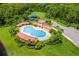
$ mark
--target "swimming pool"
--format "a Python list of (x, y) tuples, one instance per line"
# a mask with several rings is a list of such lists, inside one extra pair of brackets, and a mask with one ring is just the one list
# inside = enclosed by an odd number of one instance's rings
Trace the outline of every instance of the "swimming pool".
[(28, 35), (32, 36), (33, 37), (37, 37), (39, 41), (40, 40), (46, 40), (48, 37), (49, 39), (50, 33), (41, 28), (36, 27), (29, 25), (26, 26), (22, 26), (20, 29), (20, 32), (25, 34)]
[(23, 31), (32, 35), (40, 38), (40, 37), (44, 37), (46, 34), (44, 31), (40, 30), (38, 30), (34, 28), (31, 26), (26, 26)]

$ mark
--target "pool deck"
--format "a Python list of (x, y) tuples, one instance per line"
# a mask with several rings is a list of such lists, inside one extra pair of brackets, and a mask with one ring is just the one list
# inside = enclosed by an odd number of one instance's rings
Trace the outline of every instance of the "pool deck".
[[(30, 25), (26, 25), (29, 26), (31, 26), (37, 30), (43, 30), (46, 34), (46, 36), (41, 38), (38, 38), (38, 40), (42, 41), (46, 40), (51, 36), (49, 32), (48, 30), (47, 32), (47, 30), (43, 28), (37, 27)], [(27, 26), (22, 26), (21, 28), (20, 26), (20, 33), (22, 33), (31, 37), (36, 37), (31, 35), (31, 34), (23, 32), (23, 28)]]
[(16, 36), (22, 39), (27, 40), (31, 40), (36, 42), (37, 40), (38, 42), (38, 38), (29, 36), (30, 35), (26, 35), (24, 34), (19, 32), (19, 33), (16, 34)]

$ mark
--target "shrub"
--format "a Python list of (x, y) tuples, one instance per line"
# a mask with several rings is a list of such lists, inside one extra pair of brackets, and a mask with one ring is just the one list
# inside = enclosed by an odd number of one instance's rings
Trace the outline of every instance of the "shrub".
[(62, 39), (63, 39), (61, 34), (57, 33), (58, 34), (52, 35), (47, 41), (46, 39), (45, 44), (49, 45), (53, 45), (62, 43)]
[(53, 44), (55, 45), (56, 44), (61, 44), (62, 42), (63, 41), (59, 39), (57, 40), (53, 40)]
[(52, 23), (51, 20), (46, 20), (46, 24), (49, 25), (53, 24)]
[(33, 22), (29, 20), (29, 24), (32, 25), (33, 25)]
[(35, 46), (37, 42), (32, 41), (30, 40), (26, 40), (24, 43), (24, 45), (31, 49), (35, 49), (34, 46)]
[(19, 15), (15, 15), (15, 19), (19, 19)]
[(30, 46), (35, 46), (36, 42), (30, 40), (26, 40), (25, 43), (25, 45)]
[(21, 41), (23, 40), (17, 37), (15, 37), (15, 41), (16, 41), (18, 46), (21, 47), (25, 45), (25, 42), (23, 41)]
[(77, 29), (79, 29), (79, 26), (77, 26)]
[(58, 26), (55, 28), (57, 28), (57, 32), (61, 34), (65, 31), (64, 30)]
[(65, 31), (63, 29), (59, 29), (58, 32), (59, 33), (61, 34)]
[(28, 17), (26, 16), (22, 17), (26, 20), (28, 20)]
[(10, 32), (12, 36), (16, 35), (16, 34), (19, 30), (20, 29), (15, 26), (11, 26), (9, 30), (9, 32)]
[(47, 40), (46, 39), (45, 44), (50, 45), (54, 44), (53, 43), (53, 36), (52, 36)]
[(16, 37), (15, 36), (15, 40), (17, 43), (21, 43), (22, 42), (20, 38)]
[(58, 33), (54, 30), (52, 28), (49, 32), (53, 34), (54, 34)]
[(28, 14), (24, 13), (22, 16), (23, 17), (25, 21), (29, 19)]
[(58, 44), (62, 43), (62, 39), (63, 39), (61, 34), (57, 33), (57, 34), (53, 36), (53, 44)]
[(44, 42), (40, 41), (36, 42), (30, 40), (22, 41), (20, 41), (22, 40), (16, 37), (16, 39), (15, 39), (19, 46), (19, 47), (26, 46), (31, 49), (35, 49), (39, 50), (43, 47), (45, 46)]
[(79, 29), (79, 24), (78, 24), (75, 26), (77, 28), (75, 29)]
[(45, 46), (44, 42), (40, 41), (38, 41), (34, 48), (38, 50), (42, 49), (41, 48)]

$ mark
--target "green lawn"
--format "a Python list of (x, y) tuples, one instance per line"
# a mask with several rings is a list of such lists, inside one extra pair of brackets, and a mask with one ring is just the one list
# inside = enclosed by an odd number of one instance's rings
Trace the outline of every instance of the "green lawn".
[(74, 55), (78, 55), (79, 57), (79, 48), (78, 48), (69, 41), (68, 40), (64, 38), (63, 40), (63, 44), (61, 46), (55, 45), (48, 45), (44, 47), (40, 50), (36, 50), (27, 48), (26, 46), (20, 47), (18, 45), (13, 38), (12, 36), (11, 38), (11, 36), (8, 29), (10, 28), (8, 27), (3, 27), (1, 28), (0, 29), (0, 38), (5, 47), (7, 51), (8, 55), (12, 55), (13, 57), (13, 55), (18, 56), (24, 55), (28, 56), (26, 55), (34, 56), (38, 55), (39, 57), (39, 55), (44, 56), (42, 55), (47, 56), (53, 56), (57, 55), (58, 56), (62, 55), (62, 56), (66, 55), (70, 55), (70, 56)]

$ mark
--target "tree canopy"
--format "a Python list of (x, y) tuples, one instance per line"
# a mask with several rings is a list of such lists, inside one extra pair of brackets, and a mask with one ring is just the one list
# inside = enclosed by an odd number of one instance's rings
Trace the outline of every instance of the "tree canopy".
[(26, 14), (26, 16), (30, 14), (32, 12), (37, 11), (41, 12), (45, 12), (47, 17), (50, 18), (59, 18), (58, 22), (59, 21), (63, 21), (63, 24), (65, 21), (65, 24), (69, 24), (67, 23), (72, 24), (77, 24), (78, 27), (79, 23), (79, 4), (65, 4), (67, 3), (63, 4), (55, 4), (57, 3), (53, 4), (45, 4), (43, 3), (39, 4), (41, 3), (35, 4), (30, 3), (32, 4), (18, 4), (14, 3), (16, 4), (0, 4), (0, 25), (4, 25), (8, 23), (8, 25), (10, 21), (12, 24), (13, 20), (15, 23), (15, 16), (17, 15), (21, 17), (21, 16), (25, 16)]

